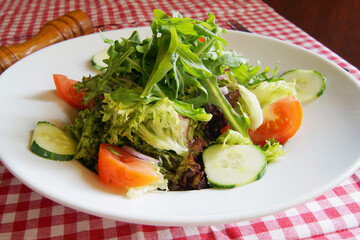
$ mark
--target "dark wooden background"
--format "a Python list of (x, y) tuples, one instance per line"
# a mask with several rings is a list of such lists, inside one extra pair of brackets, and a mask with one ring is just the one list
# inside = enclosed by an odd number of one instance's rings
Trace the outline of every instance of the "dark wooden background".
[(296, 25), (350, 63), (359, 69), (360, 69), (360, 0), (262, 0), (284, 17)]

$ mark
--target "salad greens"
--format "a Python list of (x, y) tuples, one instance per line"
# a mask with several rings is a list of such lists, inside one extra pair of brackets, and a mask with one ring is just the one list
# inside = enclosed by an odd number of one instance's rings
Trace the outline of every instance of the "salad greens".
[[(179, 12), (173, 11), (171, 17), (157, 8), (154, 12), (154, 18), (151, 24), (152, 36), (142, 40), (136, 30), (128, 39), (112, 40), (103, 37), (104, 41), (110, 45), (107, 52), (110, 58), (103, 60), (107, 65), (99, 75), (85, 77), (75, 85), (77, 89), (86, 92), (83, 100), (86, 105), (90, 104), (91, 108), (80, 111), (75, 123), (66, 126), (66, 132), (79, 141), (75, 158), (93, 171), (97, 172), (97, 150), (100, 144), (104, 142), (116, 145), (128, 145), (140, 152), (159, 160), (160, 171), (168, 181), (170, 190), (199, 189), (207, 187), (201, 156), (202, 151), (211, 144), (220, 143), (225, 145), (238, 144), (253, 145), (248, 134), (249, 128), (256, 129), (262, 122), (261, 106), (282, 97), (294, 94), (294, 86), (274, 77), (278, 66), (272, 71), (272, 76), (268, 76), (270, 68), (266, 67), (264, 71), (260, 71), (260, 66), (251, 66), (247, 59), (233, 51), (225, 50), (226, 42), (222, 35), (226, 31), (215, 24), (215, 16), (210, 13), (207, 20), (201, 21), (182, 16)], [(273, 140), (262, 149), (271, 161), (284, 153), (280, 144)], [(220, 130), (228, 124), (233, 128), (222, 135)]]

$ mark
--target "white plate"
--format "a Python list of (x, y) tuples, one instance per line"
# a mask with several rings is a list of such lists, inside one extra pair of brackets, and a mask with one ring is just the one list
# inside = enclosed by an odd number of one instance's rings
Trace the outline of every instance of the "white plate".
[[(81, 37), (50, 46), (23, 59), (12, 66), (0, 76), (0, 158), (8, 169), (20, 180), (35, 191), (61, 204), (90, 214), (121, 221), (154, 225), (205, 225), (246, 220), (272, 214), (295, 206), (318, 196), (339, 184), (359, 168), (360, 112), (360, 84), (350, 75), (334, 64), (304, 49), (272, 39), (250, 34), (229, 31), (225, 36), (229, 47), (241, 52), (255, 63), (260, 59), (262, 66), (275, 67), (277, 61), (281, 62), (280, 73), (293, 68), (313, 69), (323, 73), (327, 78), (327, 89), (321, 98), (303, 107), (304, 117), (300, 131), (285, 146), (290, 153), (280, 160), (269, 165), (265, 176), (260, 180), (243, 187), (227, 190), (208, 189), (199, 191), (171, 192), (153, 192), (134, 200), (128, 200), (116, 191), (101, 184), (96, 175), (87, 170), (76, 161), (66, 162), (49, 161), (36, 156), (29, 151), (29, 143), (32, 131), (39, 120), (45, 120), (58, 124), (69, 123), (77, 113), (56, 96), (52, 73), (64, 74), (71, 78), (80, 80), (83, 75), (96, 74), (91, 68), (90, 61), (92, 54), (106, 47), (98, 34)], [(115, 31), (105, 32), (105, 36), (112, 39), (129, 36), (134, 29), (124, 29)], [(150, 36), (149, 28), (138, 28), (143, 37)]]

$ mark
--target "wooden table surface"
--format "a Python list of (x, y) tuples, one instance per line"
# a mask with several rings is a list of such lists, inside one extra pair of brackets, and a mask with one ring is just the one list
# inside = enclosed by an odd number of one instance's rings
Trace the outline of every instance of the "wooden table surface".
[(263, 0), (281, 15), (299, 27), (356, 67), (360, 70), (360, 19), (359, 15), (360, 7), (360, 0), (314, 0), (300, 0), (302, 1), (290, 0), (286, 1), (280, 0)]

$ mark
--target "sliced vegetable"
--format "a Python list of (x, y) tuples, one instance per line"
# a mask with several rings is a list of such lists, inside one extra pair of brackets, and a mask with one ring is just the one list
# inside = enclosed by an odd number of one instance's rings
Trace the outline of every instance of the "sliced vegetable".
[(73, 86), (79, 81), (77, 81), (70, 79), (63, 75), (59, 74), (53, 74), (53, 77), (56, 88), (57, 93), (62, 100), (63, 100), (71, 106), (78, 109), (83, 109), (88, 107), (82, 103), (82, 101), (85, 94), (83, 91), (77, 91), (75, 87)]
[(280, 76), (284, 81), (289, 82), (294, 82), (296, 90), (296, 95), (298, 99), (301, 103), (306, 103), (312, 101), (321, 96), (324, 92), (326, 88), (326, 79), (322, 74), (318, 72), (313, 70), (296, 69), (286, 72)]
[(206, 149), (203, 153), (203, 159), (208, 180), (211, 186), (221, 188), (233, 188), (239, 186), (258, 180), (264, 175), (267, 161), (264, 152), (259, 147), (252, 145), (230, 145), (224, 149), (222, 144), (215, 144)]
[(302, 121), (302, 108), (300, 103), (295, 96), (290, 96), (282, 98), (275, 102), (266, 106), (263, 110), (264, 121), (262, 125), (254, 131), (249, 130), (249, 135), (254, 144), (258, 144), (262, 146), (266, 145), (266, 140), (273, 138), (281, 144), (285, 143), (289, 139), (294, 136), (299, 129), (301, 125)]
[(102, 70), (108, 66), (104, 61), (104, 60), (109, 58), (109, 56), (107, 52), (108, 49), (104, 49), (96, 53), (92, 56), (92, 66), (97, 69), (100, 70)]
[(37, 155), (47, 159), (64, 161), (71, 160), (76, 152), (77, 142), (68, 136), (64, 132), (54, 125), (48, 122), (44, 121), (37, 122), (37, 124), (33, 133), (32, 142), (31, 140), (30, 150)]
[(130, 147), (125, 145), (124, 144), (121, 148), (131, 154), (134, 155), (134, 156), (146, 161), (158, 163), (160, 161), (151, 157), (141, 153)]
[(101, 180), (106, 184), (112, 185), (120, 187), (138, 187), (147, 185), (155, 182), (159, 177), (156, 170), (155, 166), (151, 163), (143, 160), (132, 155), (128, 152), (119, 147), (104, 143), (103, 142), (100, 146), (98, 161), (98, 173)]

